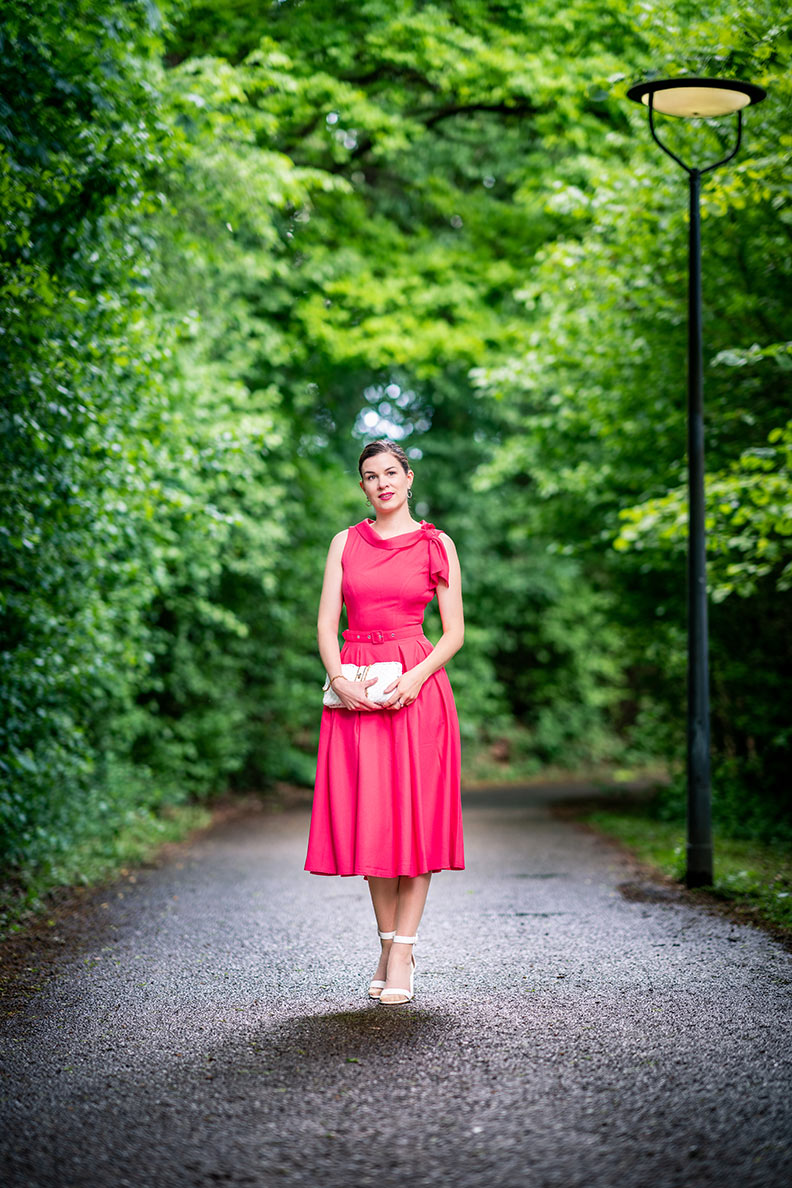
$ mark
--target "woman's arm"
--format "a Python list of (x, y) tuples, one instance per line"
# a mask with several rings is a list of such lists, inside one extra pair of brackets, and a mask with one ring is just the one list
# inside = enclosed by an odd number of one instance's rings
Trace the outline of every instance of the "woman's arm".
[(438, 583), (437, 588), (437, 597), (444, 633), (429, 655), (417, 665), (403, 674), (390, 698), (382, 704), (382, 708), (398, 708), (395, 703), (399, 700), (403, 706), (415, 701), (428, 677), (445, 665), (462, 646), (464, 639), (464, 620), (461, 585), (461, 571), (454, 541), (444, 533), (439, 536), (445, 547), (449, 564), (449, 580), (447, 585)]
[[(333, 538), (328, 552), (318, 613), (317, 636), (320, 656), (331, 679), (341, 673), (341, 664), (338, 637), (338, 629), (343, 602), (342, 589), (343, 568), (342, 558), (348, 532), (347, 528)], [(351, 682), (342, 677), (333, 681), (333, 687), (346, 708), (357, 710), (370, 710), (373, 703), (366, 698), (365, 689), (376, 682), (376, 677), (364, 682)]]

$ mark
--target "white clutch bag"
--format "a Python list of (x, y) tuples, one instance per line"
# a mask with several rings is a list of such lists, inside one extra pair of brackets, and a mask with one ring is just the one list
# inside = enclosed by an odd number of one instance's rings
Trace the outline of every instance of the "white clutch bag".
[[(347, 663), (341, 665), (341, 676), (353, 681), (366, 681), (376, 676), (377, 683), (368, 687), (366, 691), (368, 699), (375, 703), (387, 700), (394, 692), (384, 693), (386, 689), (403, 675), (403, 667), (400, 661), (383, 661), (365, 665), (358, 665)], [(341, 700), (330, 683), (330, 678), (328, 673), (323, 689), (323, 705), (329, 708), (344, 708)]]

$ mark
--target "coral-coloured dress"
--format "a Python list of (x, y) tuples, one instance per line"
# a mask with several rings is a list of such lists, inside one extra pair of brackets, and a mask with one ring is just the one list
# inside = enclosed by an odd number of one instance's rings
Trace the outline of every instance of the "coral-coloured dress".
[[(448, 676), (442, 667), (426, 680), (416, 700), (405, 708), (370, 711), (323, 709), (312, 815), (305, 869), (313, 873), (390, 877), (464, 868), (460, 788), (461, 756), (458, 717)], [(342, 592), (350, 623), (341, 652), (342, 663), (366, 664), (378, 660), (401, 660), (405, 672), (420, 663), (433, 649), (422, 628), (424, 609), (433, 597), (439, 580), (448, 583), (448, 558), (437, 528), (423, 521), (420, 528), (389, 539), (380, 538), (369, 519), (350, 527), (342, 558), (343, 571)]]

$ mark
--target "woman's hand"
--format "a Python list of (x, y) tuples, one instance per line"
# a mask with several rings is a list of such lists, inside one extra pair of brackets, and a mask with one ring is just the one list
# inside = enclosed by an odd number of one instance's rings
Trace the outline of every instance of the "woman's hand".
[(377, 678), (371, 678), (365, 681), (353, 681), (340, 677), (332, 683), (334, 689), (346, 709), (357, 711), (364, 711), (381, 708), (369, 699), (366, 692), (369, 686), (377, 683)]
[(417, 698), (424, 683), (427, 678), (419, 675), (414, 668), (402, 674), (401, 678), (395, 681), (384, 690), (386, 694), (392, 694), (389, 698), (380, 704), (380, 708), (387, 709), (401, 709), (413, 703)]

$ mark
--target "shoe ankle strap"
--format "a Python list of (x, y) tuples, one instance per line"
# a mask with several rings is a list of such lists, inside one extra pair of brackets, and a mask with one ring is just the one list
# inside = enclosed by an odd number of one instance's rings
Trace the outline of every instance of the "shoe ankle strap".
[(413, 936), (407, 936), (394, 934), (393, 939), (395, 943), (413, 944), (418, 940), (417, 934)]
[(394, 939), (396, 935), (396, 931), (383, 931), (378, 929), (378, 934), (381, 939)]

